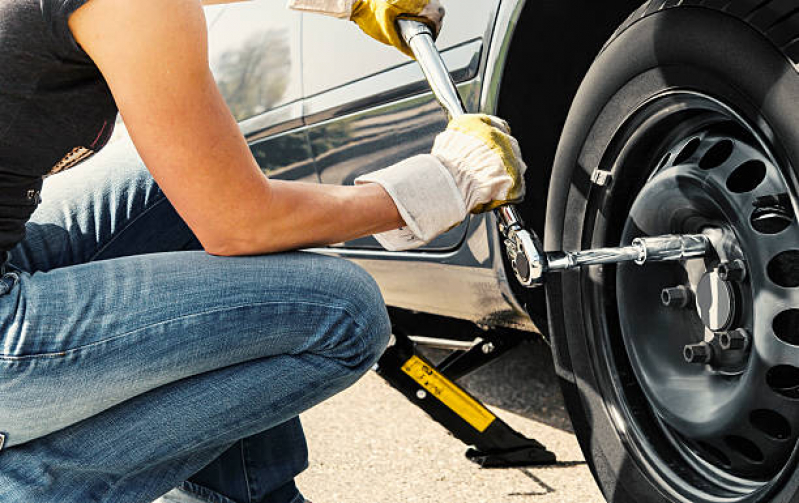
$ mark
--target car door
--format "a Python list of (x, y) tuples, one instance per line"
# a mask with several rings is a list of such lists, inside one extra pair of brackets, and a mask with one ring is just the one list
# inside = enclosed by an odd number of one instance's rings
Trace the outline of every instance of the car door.
[[(304, 114), (311, 147), (321, 182), (335, 184), (351, 184), (358, 175), (388, 166), (412, 155), (429, 152), (436, 134), (446, 127), (447, 117), (431, 96), (418, 65), (395, 49), (381, 44), (364, 35), (354, 24), (318, 15), (305, 14), (303, 21), (303, 80), (306, 98)], [(447, 13), (443, 30), (437, 42), (444, 59), (460, 87), (467, 109), (477, 110), (480, 82), (476, 79), (488, 20), (493, 19), (500, 0), (459, 0), (447, 4)], [(426, 247), (428, 251), (453, 249), (461, 243), (467, 231), (467, 221), (434, 240)], [(341, 246), (356, 248), (381, 248), (375, 239), (368, 237), (346, 243)]]
[(285, 8), (284, 3), (273, 0), (255, 0), (208, 7), (206, 13), (209, 30), (209, 53), (210, 65), (216, 81), (228, 105), (239, 124), (261, 169), (271, 178), (318, 182), (308, 139), (302, 128), (301, 24), (302, 16), (298, 13)]

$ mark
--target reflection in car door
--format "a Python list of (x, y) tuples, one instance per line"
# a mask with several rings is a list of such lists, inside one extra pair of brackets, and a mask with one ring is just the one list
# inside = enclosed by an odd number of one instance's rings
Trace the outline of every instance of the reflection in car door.
[(307, 137), (302, 128), (302, 76), (300, 63), (301, 15), (285, 8), (284, 3), (273, 0), (256, 0), (248, 2), (237, 2), (206, 10), (209, 28), (210, 65), (216, 81), (229, 107), (247, 138), (254, 156), (262, 170), (271, 178), (290, 179), (318, 182)]
[[(368, 38), (354, 24), (307, 13), (303, 20), (303, 80), (306, 100), (304, 114), (311, 146), (321, 183), (351, 184), (358, 175), (391, 165), (413, 155), (429, 152), (436, 134), (446, 127), (447, 116), (426, 92), (429, 91), (418, 66), (397, 50)], [(457, 81), (467, 82), (461, 89), (467, 109), (476, 111), (480, 82), (475, 82), (483, 45), (482, 41), (492, 23), (499, 0), (459, 0), (449, 4), (444, 28), (438, 41), (445, 60)], [(452, 250), (462, 242), (467, 230), (467, 221), (431, 242), (424, 250)], [(348, 242), (344, 246), (355, 248), (381, 248), (376, 241), (370, 237)]]

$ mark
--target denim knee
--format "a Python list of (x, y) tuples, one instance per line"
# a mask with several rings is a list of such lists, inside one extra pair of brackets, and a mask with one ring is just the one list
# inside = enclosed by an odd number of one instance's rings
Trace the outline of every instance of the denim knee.
[(371, 275), (358, 265), (350, 261), (338, 259), (336, 264), (337, 288), (343, 302), (348, 306), (347, 310), (353, 318), (352, 332), (349, 336), (359, 338), (362, 345), (362, 354), (358, 355), (358, 367), (366, 370), (376, 363), (388, 344), (391, 332), (391, 325), (385, 303), (378, 285)]

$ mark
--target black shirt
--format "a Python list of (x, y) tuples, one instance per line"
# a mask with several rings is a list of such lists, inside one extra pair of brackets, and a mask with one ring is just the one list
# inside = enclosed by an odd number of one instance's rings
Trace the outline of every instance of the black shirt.
[(74, 40), (67, 24), (68, 16), (89, 0), (0, 0), (0, 250), (8, 250), (24, 238), (25, 225), (40, 199), (39, 192), (44, 177), (71, 167), (101, 149), (111, 136), (117, 113), (116, 105), (105, 81), (96, 66)]

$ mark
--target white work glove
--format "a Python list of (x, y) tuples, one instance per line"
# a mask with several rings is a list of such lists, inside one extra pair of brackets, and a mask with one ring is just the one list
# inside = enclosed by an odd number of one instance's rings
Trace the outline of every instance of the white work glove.
[(438, 0), (288, 0), (288, 7), (292, 9), (323, 14), (339, 18), (352, 20), (368, 35), (381, 42), (395, 47), (413, 59), (413, 54), (398, 32), (396, 26), (397, 17), (413, 19), (423, 22), (431, 28), (435, 37), (439, 33), (445, 12)]
[(405, 250), (421, 246), (462, 222), (468, 214), (488, 211), (504, 204), (520, 202), (524, 195), (524, 174), (526, 169), (517, 140), (511, 136), (507, 123), (496, 117), (479, 114), (467, 114), (450, 121), (448, 128), (436, 138), (431, 154), (416, 156), (392, 166), (356, 178), (355, 184), (374, 182), (381, 185), (394, 201), (406, 225), (398, 229), (374, 235), (382, 246), (391, 251)]

